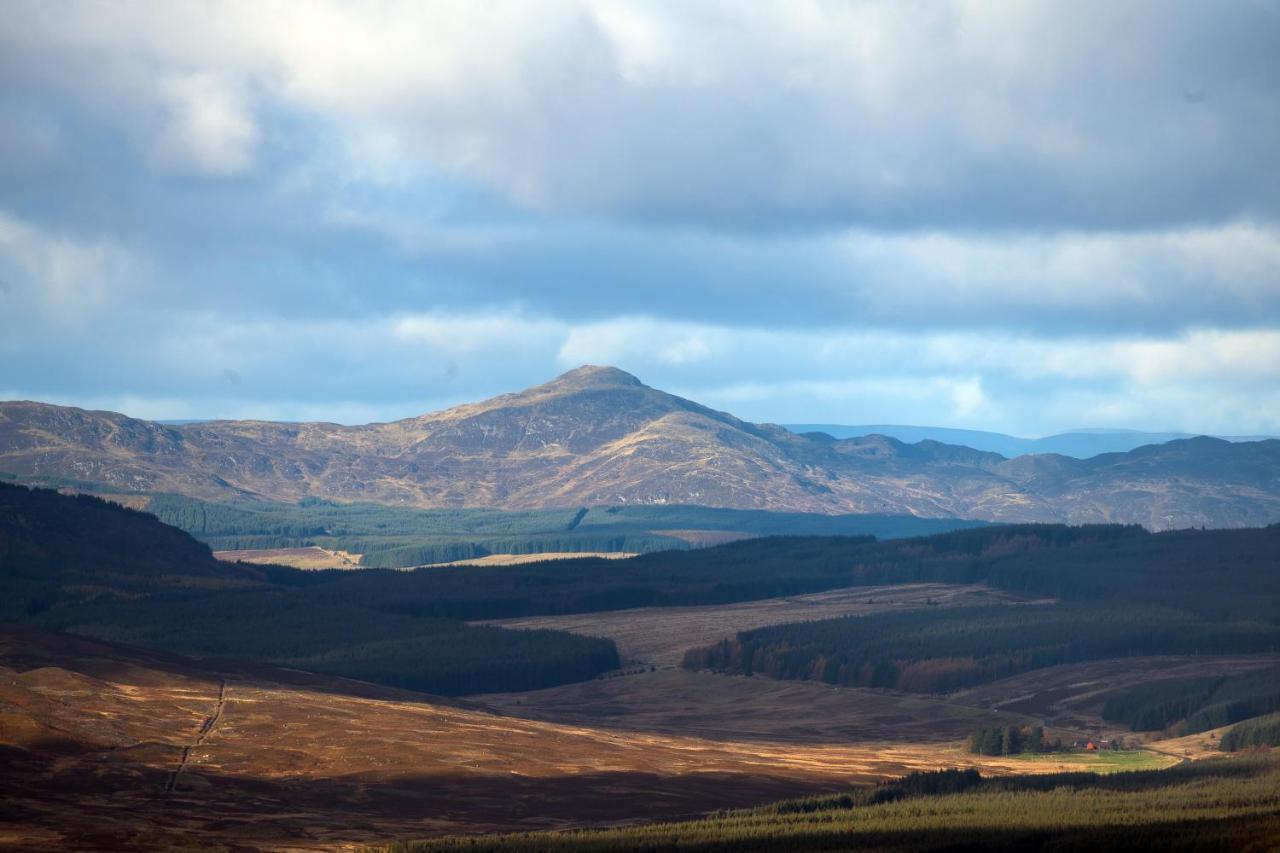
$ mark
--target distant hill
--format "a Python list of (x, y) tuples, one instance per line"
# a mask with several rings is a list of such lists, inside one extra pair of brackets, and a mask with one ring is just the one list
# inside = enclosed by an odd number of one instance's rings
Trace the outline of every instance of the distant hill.
[(910, 444), (881, 434), (841, 440), (822, 433), (800, 435), (777, 425), (750, 423), (647, 386), (617, 368), (585, 366), (529, 390), (391, 423), (354, 426), (237, 421), (165, 425), (115, 414), (26, 402), (0, 403), (0, 471), (17, 480), (109, 491), (166, 492), (213, 500), (244, 498), (292, 502), (308, 497), (426, 507), (532, 508), (672, 504), (801, 512), (895, 514), (1004, 521), (1127, 522), (1158, 529), (1192, 526), (1235, 527), (1280, 521), (1280, 440), (1235, 443), (1200, 437), (1081, 460), (1061, 455), (1006, 456), (930, 440)]
[[(885, 435), (910, 444), (928, 440), (965, 446), (978, 450), (997, 453), (1009, 458), (1031, 454), (1056, 454), (1085, 459), (1105, 453), (1124, 453), (1142, 446), (1198, 437), (1191, 433), (1096, 429), (1074, 430), (1039, 438), (1024, 438), (996, 432), (928, 426), (893, 425), (786, 424), (786, 428), (797, 433), (823, 432), (836, 438), (854, 438), (872, 435)], [(1248, 442), (1266, 440), (1273, 436), (1213, 436), (1230, 442)]]
[[(342, 593), (329, 594), (327, 585), (341, 581), (342, 572), (307, 572), (288, 568), (227, 563), (214, 559), (208, 547), (151, 515), (92, 497), (0, 483), (0, 623), (19, 621), (50, 629), (186, 654), (275, 663), (427, 692), (455, 694), (529, 689), (586, 679), (619, 665), (613, 642), (554, 631), (512, 631), (494, 627), (473, 627), (454, 620), (390, 612)], [(404, 573), (370, 571), (364, 580), (393, 600), (408, 576)]]
[[(87, 495), (68, 496), (52, 491), (0, 483), (0, 579), (8, 593), (4, 605), (0, 605), (0, 620), (18, 617), (24, 609), (35, 611), (52, 603), (55, 589), (86, 590), (95, 595), (108, 588), (121, 597), (167, 588), (204, 587), (243, 587), (263, 582), (263, 572), (215, 560), (208, 546), (147, 514)], [(19, 589), (42, 590), (30, 601), (23, 601)]]

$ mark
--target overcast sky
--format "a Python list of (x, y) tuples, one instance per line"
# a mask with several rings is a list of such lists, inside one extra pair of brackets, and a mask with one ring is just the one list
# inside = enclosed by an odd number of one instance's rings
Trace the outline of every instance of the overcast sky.
[(0, 18), (0, 394), (164, 418), (253, 417), (361, 422), (402, 417), (535, 384), (582, 363), (616, 364), (651, 384), (757, 421), (942, 424), (1038, 435), (1074, 427), (1114, 426), (1243, 434), (1280, 431), (1280, 2), (722, 2), (218, 2), (92, 3), (7, 0)]

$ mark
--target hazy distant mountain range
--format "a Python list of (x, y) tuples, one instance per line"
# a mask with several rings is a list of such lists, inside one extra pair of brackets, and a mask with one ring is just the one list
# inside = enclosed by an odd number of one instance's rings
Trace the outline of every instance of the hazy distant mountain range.
[(1152, 528), (1259, 525), (1280, 520), (1280, 440), (1234, 443), (1202, 436), (1083, 460), (1049, 453), (1008, 459), (1001, 454), (930, 440), (909, 444), (884, 435), (841, 439), (822, 434), (801, 435), (779, 426), (752, 424), (647, 386), (620, 369), (586, 366), (526, 391), (390, 423), (359, 426), (231, 420), (169, 425), (119, 415), (29, 402), (0, 403), (0, 474), (28, 482), (58, 482), (115, 491), (170, 492), (204, 498), (257, 497), (290, 501), (309, 496), (432, 507), (479, 506), (508, 508), (661, 503), (839, 513), (889, 513), (1011, 521), (1134, 522)]
[[(798, 433), (823, 432), (837, 438), (853, 438), (870, 435), (885, 435), (907, 443), (913, 443), (928, 440), (961, 445), (1013, 458), (1022, 455), (1051, 453), (1085, 459), (1104, 453), (1122, 453), (1144, 446), (1197, 437), (1194, 433), (1168, 432), (1150, 432), (1116, 429), (1079, 429), (1040, 438), (1023, 438), (996, 432), (928, 426), (892, 425), (785, 424), (787, 428)], [(1275, 436), (1256, 435), (1252, 436), (1212, 436), (1232, 442), (1263, 441)]]

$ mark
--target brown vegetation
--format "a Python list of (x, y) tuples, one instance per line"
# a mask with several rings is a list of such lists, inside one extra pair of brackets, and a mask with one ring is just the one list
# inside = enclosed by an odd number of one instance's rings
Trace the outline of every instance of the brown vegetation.
[(1031, 599), (978, 585), (922, 583), (848, 588), (818, 593), (713, 606), (655, 607), (560, 616), (544, 616), (499, 620), (483, 623), (512, 628), (547, 628), (613, 639), (623, 659), (643, 666), (677, 667), (686, 650), (734, 635), (738, 631), (793, 622), (931, 606), (970, 606), (978, 604), (1034, 603), (1045, 599)]
[(1231, 443), (1202, 437), (1082, 461), (1047, 455), (1013, 458), (933, 442), (908, 445), (880, 435), (838, 440), (822, 435), (797, 435), (775, 425), (753, 424), (645, 386), (633, 376), (612, 368), (584, 367), (526, 391), (396, 422), (358, 426), (231, 421), (168, 425), (107, 413), (22, 402), (0, 403), (0, 469), (23, 478), (52, 478), (77, 487), (128, 492), (168, 492), (221, 500), (255, 497), (291, 502), (307, 496), (413, 506), (526, 508), (631, 504), (674, 504), (837, 513), (872, 513), (1010, 521), (1135, 522), (1154, 529), (1267, 524), (1280, 518), (1280, 495), (1274, 488), (1280, 460), (1280, 441)]
[[(497, 715), (472, 706), (336, 679), (260, 667), (202, 665), (187, 659), (8, 626), (0, 631), (0, 785), (7, 820), (0, 842), (20, 849), (35, 846), (148, 849), (235, 844), (243, 848), (333, 848), (441, 833), (601, 824), (692, 815), (713, 809), (746, 805), (942, 766), (978, 766), (997, 771), (1026, 771), (1025, 761), (968, 757), (952, 744), (869, 741), (804, 745), (777, 740), (734, 740), (555, 723)], [(688, 673), (666, 672), (654, 676), (692, 678)]]

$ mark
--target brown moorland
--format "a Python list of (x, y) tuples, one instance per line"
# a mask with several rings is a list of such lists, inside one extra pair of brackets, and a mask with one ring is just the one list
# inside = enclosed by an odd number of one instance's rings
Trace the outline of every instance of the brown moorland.
[(623, 659), (642, 666), (678, 667), (685, 650), (715, 642), (744, 630), (801, 621), (934, 606), (968, 606), (992, 604), (1044, 603), (1051, 599), (1035, 599), (975, 584), (916, 583), (845, 588), (819, 593), (707, 606), (655, 607), (555, 616), (524, 617), (479, 623), (511, 628), (545, 628), (613, 639)]
[[(980, 766), (991, 772), (1027, 771), (1027, 761), (963, 755), (956, 744), (856, 741), (817, 743), (725, 739), (565, 724), (501, 715), (464, 703), (268, 667), (208, 663), (14, 626), (0, 627), (0, 795), (5, 805), (0, 844), (15, 849), (56, 846), (72, 849), (293, 849), (357, 847), (398, 837), (604, 824), (694, 815), (945, 766)], [(1034, 768), (1047, 771), (1067, 765), (1050, 760)]]

